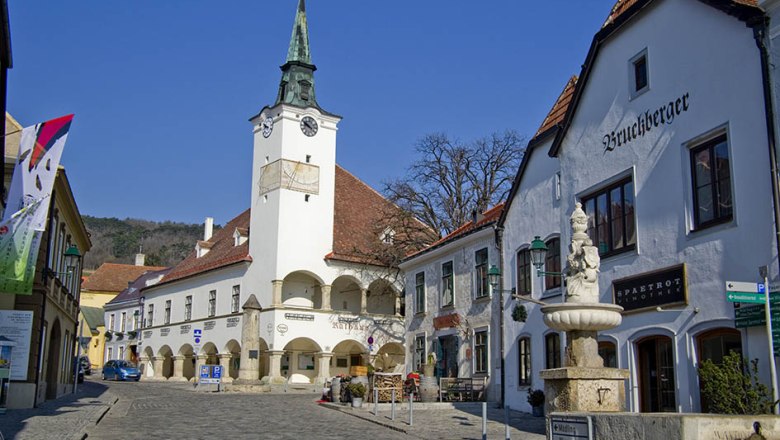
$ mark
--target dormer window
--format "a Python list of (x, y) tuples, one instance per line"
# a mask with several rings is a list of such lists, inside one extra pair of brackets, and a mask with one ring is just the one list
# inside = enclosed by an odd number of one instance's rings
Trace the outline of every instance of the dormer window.
[(213, 247), (214, 243), (202, 240), (197, 242), (196, 247), (196, 258), (199, 258), (206, 255), (210, 250)]
[(388, 245), (392, 245), (394, 242), (395, 231), (390, 228), (386, 228), (382, 233), (380, 236), (380, 241), (384, 244)]
[(649, 89), (649, 71), (648, 64), (647, 49), (644, 49), (630, 60), (629, 65), (629, 79), (630, 95), (632, 99), (637, 97), (645, 92)]
[(300, 98), (304, 100), (309, 100), (309, 96), (311, 87), (311, 82), (304, 80), (299, 82), (300, 92)]
[(234, 246), (239, 246), (243, 244), (247, 241), (248, 237), (248, 233), (249, 233), (247, 228), (241, 228), (237, 227), (234, 231), (233, 235), (234, 241)]

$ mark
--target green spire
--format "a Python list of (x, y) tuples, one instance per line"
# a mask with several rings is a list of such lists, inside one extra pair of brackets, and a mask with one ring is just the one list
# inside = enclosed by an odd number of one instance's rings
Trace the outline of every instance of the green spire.
[(284, 103), (304, 108), (312, 106), (321, 110), (316, 101), (313, 75), (317, 68), (312, 63), (309, 45), (308, 28), (305, 6), (305, 0), (299, 0), (297, 11), (286, 62), (281, 68), (283, 73), (275, 106)]
[(297, 61), (308, 64), (312, 64), (311, 60), (309, 44), (307, 19), (305, 9), (305, 0), (299, 0), (298, 8), (288, 51), (287, 62)]

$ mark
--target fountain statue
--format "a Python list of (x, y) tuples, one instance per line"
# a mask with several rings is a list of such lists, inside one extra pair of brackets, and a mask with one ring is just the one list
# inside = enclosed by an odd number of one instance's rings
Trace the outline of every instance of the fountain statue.
[(567, 333), (567, 344), (563, 367), (541, 371), (540, 375), (545, 381), (546, 409), (548, 414), (552, 412), (615, 412), (625, 410), (625, 381), (628, 377), (628, 370), (604, 367), (603, 359), (598, 354), (597, 332), (617, 327), (622, 321), (622, 306), (599, 303), (598, 277), (600, 262), (599, 253), (587, 234), (587, 216), (578, 202), (570, 219), (573, 234), (567, 262), (565, 302), (541, 307), (545, 324), (549, 327)]

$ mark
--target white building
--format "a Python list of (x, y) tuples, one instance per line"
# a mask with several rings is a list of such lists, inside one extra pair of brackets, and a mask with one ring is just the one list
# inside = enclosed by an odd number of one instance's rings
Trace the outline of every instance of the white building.
[(406, 346), (410, 348), (411, 356), (407, 357), (406, 368), (408, 372), (415, 371), (422, 372), (421, 365), (428, 362), (428, 355), (432, 353), (436, 356), (436, 377), (484, 378), (487, 384), (485, 399), (498, 400), (500, 393), (498, 376), (501, 372), (500, 329), (500, 295), (493, 294), (488, 283), (488, 270), (490, 266), (501, 264), (496, 244), (494, 227), (504, 205), (498, 205), (473, 219), (437, 242), (404, 260), (401, 266), (406, 275)]
[(380, 195), (335, 163), (337, 126), (341, 118), (322, 109), (316, 99), (304, 2), (300, 0), (289, 51), (275, 103), (251, 118), (254, 135), (250, 208), (212, 235), (211, 223), (207, 221), (204, 239), (197, 243), (196, 250), (156, 285), (144, 289), (145, 323), (142, 356), (146, 378), (192, 380), (197, 364), (218, 363), (228, 367), (228, 380), (239, 378), (250, 384), (263, 377), (265, 383), (317, 383), (335, 374), (348, 372), (350, 366), (365, 366), (378, 354), (383, 354), (403, 365), (403, 329), (399, 285), (386, 280), (384, 268), (371, 265), (370, 250), (380, 243), (381, 233), (374, 230), (386, 209), (396, 209)]
[[(524, 250), (535, 236), (560, 238), (560, 250), (565, 254), (570, 238), (568, 218), (578, 200), (590, 218), (589, 234), (601, 252), (601, 302), (620, 304), (626, 309), (622, 325), (600, 335), (600, 351), (606, 363), (632, 371), (627, 384), (628, 411), (707, 411), (699, 393), (697, 367), (704, 358), (717, 361), (730, 350), (740, 350), (745, 357), (759, 359), (759, 369), (765, 381), (769, 381), (768, 343), (763, 326), (740, 328), (735, 325), (735, 306), (726, 300), (725, 281), (759, 281), (758, 266), (769, 265), (771, 279), (778, 278), (777, 220), (774, 211), (768, 115), (772, 103), (764, 100), (767, 85), (762, 76), (762, 56), (754, 37), (754, 28), (764, 22), (764, 12), (748, 1), (620, 0), (593, 41), (571, 101), (551, 144), (549, 155), (560, 162), (560, 189), (556, 188), (555, 165), (538, 150), (529, 161), (547, 162), (536, 178), (522, 178), (504, 220), (504, 286), (516, 286), (530, 276), (532, 296), (543, 299), (547, 294), (531, 266), (523, 263)], [(537, 370), (560, 353), (532, 307), (527, 324), (517, 326), (512, 339), (507, 338), (509, 356), (531, 362), (529, 386), (541, 388)], [(527, 408), (522, 386), (508, 384), (507, 393), (517, 393), (508, 403)], [(557, 218), (557, 228), (522, 216), (546, 211)], [(557, 204), (534, 193), (561, 194)], [(526, 356), (522, 344), (531, 343)]]

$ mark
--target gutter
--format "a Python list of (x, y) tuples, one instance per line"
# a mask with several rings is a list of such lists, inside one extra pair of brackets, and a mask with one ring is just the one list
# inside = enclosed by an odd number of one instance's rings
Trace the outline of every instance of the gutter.
[[(778, 192), (780, 185), (778, 178), (777, 155), (775, 136), (776, 136), (774, 122), (775, 118), (774, 113), (771, 81), (770, 76), (770, 65), (768, 49), (765, 43), (767, 36), (767, 30), (768, 18), (762, 15), (757, 21), (747, 24), (752, 27), (755, 41), (760, 53), (762, 79), (764, 96), (765, 117), (767, 136), (767, 143), (770, 162), (769, 166), (771, 174), (773, 207), (775, 232), (775, 245), (780, 252), (780, 196)], [(778, 269), (780, 272), (780, 258), (778, 261)]]

